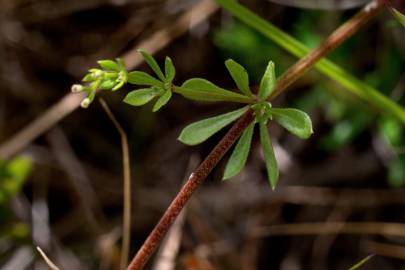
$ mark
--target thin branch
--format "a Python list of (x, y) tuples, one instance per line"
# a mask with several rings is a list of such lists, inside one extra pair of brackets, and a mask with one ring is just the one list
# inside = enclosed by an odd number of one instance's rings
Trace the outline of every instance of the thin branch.
[(40, 254), (44, 260), (45, 262), (51, 270), (59, 270), (61, 269), (57, 267), (47, 256), (42, 250), (40, 247), (36, 247), (37, 250)]
[(131, 231), (131, 177), (130, 162), (128, 141), (126, 133), (114, 115), (105, 101), (100, 97), (99, 101), (103, 108), (114, 125), (118, 131), (121, 137), (122, 152), (123, 166), (123, 180), (124, 184), (123, 187), (124, 199), (123, 203), (124, 207), (123, 216), (123, 237), (121, 253), (120, 269), (123, 270), (126, 268), (128, 262)]
[[(201, 164), (191, 175), (189, 179), (174, 199), (161, 218), (129, 265), (127, 270), (138, 270), (143, 268), (182, 209), (197, 188), (201, 185), (208, 175), (233, 144), (237, 140), (244, 130), (254, 119), (253, 111), (249, 110), (246, 114), (239, 119)], [(382, 9), (383, 5), (381, 0), (375, 0), (369, 4), (356, 15), (332, 33), (324, 43), (290, 68), (287, 72), (280, 77), (275, 88), (277, 95), (284, 91), (289, 85), (300, 77), (324, 56), (330, 52), (348, 38), (370, 19)], [(273, 95), (270, 99), (271, 101), (277, 96)]]

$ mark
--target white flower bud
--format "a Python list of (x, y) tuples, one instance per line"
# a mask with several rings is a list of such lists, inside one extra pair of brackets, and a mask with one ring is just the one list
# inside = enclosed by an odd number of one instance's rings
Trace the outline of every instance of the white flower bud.
[(83, 91), (84, 89), (83, 85), (79, 84), (73, 84), (71, 88), (71, 92), (76, 93)]
[(89, 98), (85, 98), (81, 103), (81, 107), (84, 108), (88, 108), (88, 106), (89, 106), (91, 102)]

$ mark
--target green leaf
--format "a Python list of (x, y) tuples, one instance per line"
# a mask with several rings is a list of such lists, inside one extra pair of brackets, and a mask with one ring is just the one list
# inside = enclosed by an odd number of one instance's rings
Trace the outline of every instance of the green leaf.
[(129, 73), (128, 74), (128, 82), (135, 85), (148, 85), (152, 86), (161, 87), (163, 86), (163, 83), (160, 81), (156, 79), (147, 73), (139, 71), (133, 71)]
[(125, 81), (119, 81), (112, 89), (112, 91), (116, 91), (122, 87), (124, 85)]
[(266, 70), (263, 76), (261, 81), (258, 95), (261, 100), (265, 100), (269, 97), (273, 90), (276, 83), (275, 68), (275, 64), (271, 61), (270, 61), (267, 66)]
[(118, 64), (111, 60), (101, 60), (96, 62), (104, 69), (110, 71), (120, 71), (120, 66), (119, 68)]
[(196, 145), (203, 142), (220, 130), (242, 116), (248, 109), (248, 107), (243, 107), (243, 108), (224, 114), (210, 118), (205, 119), (194, 123), (189, 125), (183, 129), (178, 139), (185, 144), (190, 145)]
[(165, 73), (166, 79), (168, 82), (172, 82), (174, 78), (176, 73), (175, 68), (172, 61), (170, 57), (166, 57), (165, 60)]
[(262, 122), (259, 122), (260, 128), (260, 138), (264, 156), (269, 181), (273, 190), (274, 190), (276, 186), (278, 181), (279, 173), (277, 161), (275, 157), (271, 141), (270, 136), (269, 137), (267, 126), (264, 121), (260, 121)]
[(95, 80), (97, 78), (95, 78), (93, 73), (89, 73), (87, 74), (86, 74), (82, 80), (84, 82), (91, 82)]
[(282, 126), (295, 135), (303, 139), (309, 138), (313, 132), (311, 119), (305, 112), (295, 109), (289, 109), (271, 108), (270, 111), (275, 121), (276, 121)]
[(249, 87), (249, 81), (248, 74), (244, 67), (239, 64), (233, 60), (232, 59), (228, 59), (225, 63), (226, 66), (229, 72), (236, 84), (239, 90), (243, 93), (248, 96), (252, 96), (252, 94)]
[(401, 12), (394, 8), (392, 8), (393, 14), (394, 16), (400, 24), (404, 27), (405, 27), (405, 15), (401, 13)]
[(155, 112), (159, 110), (162, 106), (166, 105), (168, 101), (169, 101), (172, 96), (172, 91), (170, 90), (166, 90), (164, 94), (157, 100), (153, 107), (153, 112)]
[(125, 103), (135, 106), (140, 106), (145, 104), (152, 100), (153, 98), (157, 96), (159, 92), (157, 89), (153, 88), (147, 88), (145, 89), (141, 89), (132, 91), (128, 93), (124, 100)]
[(209, 102), (218, 101), (225, 101), (245, 103), (251, 103), (252, 99), (243, 95), (221, 88), (212, 83), (207, 80), (199, 78), (188, 79), (181, 87), (176, 87), (175, 91), (180, 94), (187, 98), (194, 100), (201, 101), (211, 101)]
[(225, 180), (233, 177), (240, 173), (240, 172), (245, 166), (250, 149), (255, 122), (252, 122), (243, 133), (240, 138), (226, 166), (223, 178)]
[(158, 64), (155, 59), (154, 59), (152, 55), (151, 55), (145, 51), (141, 49), (139, 50), (138, 50), (143, 56), (146, 62), (151, 68), (153, 70), (160, 80), (165, 81), (165, 77), (162, 72)]
[(100, 89), (107, 90), (112, 88), (116, 85), (116, 81), (110, 80), (105, 80), (101, 82), (99, 86)]

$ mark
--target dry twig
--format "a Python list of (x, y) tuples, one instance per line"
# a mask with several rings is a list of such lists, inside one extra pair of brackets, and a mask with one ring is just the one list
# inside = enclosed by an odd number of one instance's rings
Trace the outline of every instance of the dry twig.
[(57, 267), (47, 256), (42, 250), (40, 247), (37, 247), (37, 250), (40, 254), (44, 260), (45, 262), (51, 270), (59, 270), (61, 269)]
[(123, 231), (122, 229), (123, 237), (121, 255), (120, 269), (123, 270), (126, 268), (128, 262), (131, 228), (131, 177), (130, 162), (128, 141), (126, 133), (117, 120), (110, 109), (107, 104), (104, 100), (100, 98), (100, 103), (110, 119), (118, 131), (121, 137), (122, 152), (123, 166), (123, 181), (124, 183), (123, 187), (124, 199), (123, 203), (124, 207), (123, 216)]

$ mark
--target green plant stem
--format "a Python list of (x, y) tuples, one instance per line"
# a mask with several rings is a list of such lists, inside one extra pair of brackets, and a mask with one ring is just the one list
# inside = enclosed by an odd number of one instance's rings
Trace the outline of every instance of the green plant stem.
[[(382, 94), (377, 90), (358, 79), (328, 59), (322, 59), (314, 65), (321, 72), (344, 87), (352, 93), (382, 111), (390, 114), (398, 118), (403, 123), (405, 123), (405, 109)], [(301, 58), (310, 52), (310, 49), (296, 39), (260, 17), (240, 4), (233, 0), (216, 0), (218, 4), (228, 11), (234, 16), (243, 22), (262, 34), (276, 43), (287, 51), (296, 56)], [(382, 10), (384, 5), (383, 0), (374, 0), (357, 14), (357, 20), (347, 22), (344, 26), (355, 31), (377, 13)], [(336, 39), (341, 34), (334, 32)], [(294, 73), (295, 76), (300, 76), (303, 74)], [(332, 33), (330, 39), (334, 38)]]
[[(165, 212), (162, 217), (143, 244), (138, 252), (132, 260), (127, 270), (138, 270), (143, 268), (161, 241), (168, 230), (187, 202), (191, 197), (195, 191), (204, 181), (208, 175), (233, 144), (254, 119), (253, 111), (250, 109), (236, 122), (212, 151), (191, 175), (189, 179), (181, 189)], [(311, 52), (307, 57), (313, 60), (304, 63), (298, 62), (287, 71), (292, 73), (301, 71), (303, 67), (304, 71), (314, 64), (331, 50), (322, 48), (327, 45), (323, 42), (321, 46)], [(278, 80), (274, 90), (281, 91), (276, 89), (285, 89), (287, 88), (280, 85), (287, 85), (291, 84), (287, 80), (296, 80), (299, 76), (297, 77), (292, 74), (288, 76), (283, 74), (282, 76), (283, 80)], [(359, 28), (353, 28), (343, 27), (336, 30), (342, 38), (338, 40), (341, 43)], [(346, 23), (350, 25), (350, 22), (357, 21), (358, 14)], [(370, 17), (360, 17), (367, 22)], [(304, 65), (301, 69), (297, 67), (299, 65)], [(330, 37), (336, 35), (335, 31)], [(332, 49), (336, 47), (331, 44)], [(377, 14), (374, 11), (373, 15)], [(365, 11), (361, 10), (360, 13)], [(364, 24), (360, 22), (360, 25)]]

